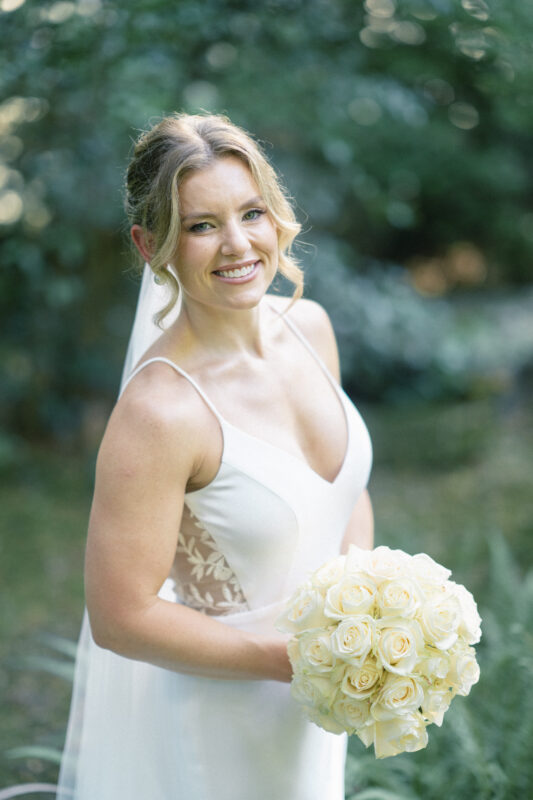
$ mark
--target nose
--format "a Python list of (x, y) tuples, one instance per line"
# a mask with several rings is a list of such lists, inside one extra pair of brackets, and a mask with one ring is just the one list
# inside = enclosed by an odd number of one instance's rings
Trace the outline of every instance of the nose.
[(225, 227), (224, 232), (224, 237), (221, 249), (222, 256), (242, 256), (246, 254), (249, 248), (249, 241), (245, 231), (237, 221), (229, 221)]

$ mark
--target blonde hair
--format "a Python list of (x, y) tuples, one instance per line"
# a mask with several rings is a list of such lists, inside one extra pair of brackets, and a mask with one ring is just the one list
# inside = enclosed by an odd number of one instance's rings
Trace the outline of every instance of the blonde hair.
[(295, 285), (292, 302), (303, 294), (303, 273), (291, 252), (292, 243), (302, 227), (297, 221), (286, 191), (259, 145), (249, 134), (222, 115), (175, 113), (164, 118), (147, 131), (143, 132), (134, 145), (133, 156), (126, 172), (125, 193), (125, 207), (130, 225), (137, 224), (151, 234), (153, 252), (150, 265), (158, 283), (165, 283), (172, 293), (169, 302), (154, 318), (158, 326), (175, 305), (179, 295), (179, 284), (175, 276), (167, 267), (175, 252), (181, 229), (179, 209), (179, 187), (186, 175), (193, 171), (205, 168), (218, 158), (231, 155), (238, 157), (247, 165), (259, 189), (268, 211), (278, 229), (279, 272)]

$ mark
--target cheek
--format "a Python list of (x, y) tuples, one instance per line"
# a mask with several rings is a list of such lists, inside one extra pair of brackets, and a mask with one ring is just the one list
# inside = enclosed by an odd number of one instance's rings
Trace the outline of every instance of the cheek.
[(260, 234), (261, 241), (264, 247), (269, 250), (277, 253), (279, 247), (278, 228), (270, 221), (266, 221), (266, 223)]
[(216, 250), (216, 246), (209, 236), (195, 239), (189, 238), (182, 240), (176, 251), (175, 260), (176, 267), (185, 275), (190, 275), (206, 266), (212, 258)]

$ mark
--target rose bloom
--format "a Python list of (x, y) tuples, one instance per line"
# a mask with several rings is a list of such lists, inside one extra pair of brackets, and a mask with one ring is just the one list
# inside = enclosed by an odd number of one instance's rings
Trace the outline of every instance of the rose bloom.
[[(408, 575), (410, 556), (403, 551), (399, 550), (393, 550), (385, 546), (379, 546), (371, 551), (367, 551), (365, 571), (369, 576), (378, 586), (384, 580), (390, 580)], [(347, 556), (347, 565), (349, 560)]]
[(370, 702), (367, 700), (358, 700), (346, 695), (340, 694), (335, 700), (332, 706), (332, 712), (338, 722), (342, 725), (345, 730), (351, 734), (365, 726), (370, 718)]
[(444, 584), (451, 575), (451, 571), (438, 563), (425, 553), (419, 553), (410, 557), (409, 564), (409, 568), (411, 575), (424, 581), (429, 583), (440, 584)]
[(339, 722), (334, 714), (328, 711), (323, 710), (319, 710), (315, 708), (307, 708), (306, 710), (310, 720), (325, 730), (335, 734), (341, 734), (346, 733), (346, 727), (340, 722)]
[(293, 677), (290, 688), (291, 696), (298, 702), (302, 704), (313, 708), (322, 709), (323, 712), (328, 713), (338, 688), (326, 677), (319, 675), (298, 674)]
[(421, 630), (417, 621), (398, 617), (386, 617), (376, 621), (376, 627), (381, 629), (381, 633), (377, 647), (376, 654), (382, 665), (387, 671), (403, 675), (412, 673), (419, 658), (419, 654), (423, 651), (424, 644)]
[(446, 677), (446, 681), (450, 684), (455, 693), (466, 697), (470, 692), (472, 685), (478, 682), (480, 674), (479, 666), (476, 660), (474, 648), (466, 646), (461, 642), (459, 642), (452, 650), (450, 654), (450, 670)]
[(444, 713), (448, 710), (449, 706), (454, 695), (447, 683), (441, 679), (437, 679), (434, 683), (426, 688), (423, 701), (421, 707), (424, 718), (428, 723), (434, 723), (440, 727), (442, 725)]
[(302, 666), (302, 661), (300, 656), (299, 643), (297, 638), (293, 637), (287, 642), (287, 653), (293, 669), (293, 672), (300, 671)]
[(377, 663), (375, 658), (369, 656), (360, 667), (348, 665), (345, 670), (341, 684), (341, 691), (345, 694), (356, 699), (361, 700), (368, 698), (375, 692), (379, 685), (383, 675), (383, 671)]
[(373, 618), (367, 615), (361, 615), (357, 617), (347, 617), (338, 624), (331, 634), (331, 649), (335, 656), (350, 664), (361, 666), (372, 648), (375, 636), (375, 624)]
[(317, 673), (321, 673), (330, 672), (336, 664), (336, 658), (332, 651), (331, 647), (330, 630), (309, 631), (302, 634), (298, 637), (298, 645), (301, 662), (301, 670)]
[(365, 572), (369, 557), (371, 551), (360, 548), (354, 544), (350, 544), (345, 559), (344, 573), (347, 575)]
[(439, 650), (436, 648), (426, 646), (420, 656), (420, 658), (413, 671), (431, 680), (437, 678), (441, 679), (445, 678), (449, 671), (450, 667), (450, 657), (448, 652)]
[(328, 561), (313, 573), (310, 580), (311, 585), (320, 591), (323, 596), (326, 592), (333, 584), (338, 582), (342, 577), (344, 573), (345, 556), (339, 556)]
[(375, 584), (363, 573), (357, 573), (345, 577), (328, 589), (325, 600), (324, 612), (327, 617), (341, 620), (347, 616), (354, 616), (360, 614), (372, 614), (376, 589)]
[(326, 627), (330, 622), (324, 615), (323, 611), (324, 603), (322, 594), (307, 581), (290, 599), (287, 606), (275, 622), (277, 629), (287, 633), (296, 633), (315, 628)]
[(358, 733), (359, 737), (367, 747), (373, 743), (374, 745), (376, 758), (380, 759), (396, 755), (402, 752), (413, 752), (426, 747), (428, 739), (425, 723), (420, 711), (402, 715), (394, 719), (378, 722), (373, 725), (362, 728)]
[(454, 583), (452, 580), (448, 582), (454, 587), (455, 593), (459, 601), (461, 610), (461, 619), (458, 631), (459, 633), (469, 645), (475, 644), (479, 642), (481, 637), (481, 618), (478, 612), (477, 605), (472, 595), (463, 585)]
[(401, 577), (390, 580), (383, 581), (378, 589), (377, 604), (379, 611), (382, 616), (400, 616), (409, 618), (413, 618), (420, 606), (421, 600), (421, 591), (414, 579), (407, 577)]
[(446, 650), (454, 645), (458, 637), (458, 630), (461, 620), (461, 610), (460, 603), (454, 592), (446, 591), (435, 596), (425, 602), (422, 606), (419, 618), (423, 633), (427, 641), (439, 649)]
[(395, 718), (400, 715), (416, 711), (421, 705), (424, 699), (424, 691), (420, 680), (414, 676), (405, 676), (388, 674), (378, 696), (372, 704), (371, 713), (375, 720), (381, 721)]

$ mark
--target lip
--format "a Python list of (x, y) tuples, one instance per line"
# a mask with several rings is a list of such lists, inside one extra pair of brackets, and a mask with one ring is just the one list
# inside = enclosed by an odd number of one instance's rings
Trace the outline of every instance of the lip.
[(252, 260), (245, 262), (236, 263), (229, 265), (225, 265), (219, 268), (221, 270), (225, 270), (240, 269), (249, 266), (253, 264), (254, 266), (250, 273), (239, 277), (227, 277), (220, 275), (215, 271), (212, 273), (218, 280), (229, 283), (238, 284), (250, 281), (256, 276), (259, 268), (260, 260)]

